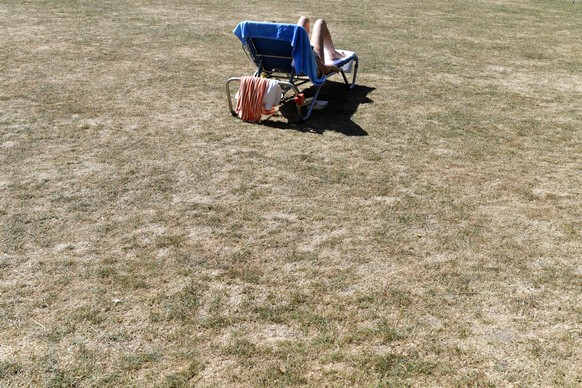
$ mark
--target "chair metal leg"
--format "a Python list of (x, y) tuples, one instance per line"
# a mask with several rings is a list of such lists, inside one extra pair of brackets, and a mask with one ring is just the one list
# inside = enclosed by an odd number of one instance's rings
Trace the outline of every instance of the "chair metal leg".
[(359, 62), (358, 56), (354, 54), (354, 60), (353, 58), (354, 63), (352, 68), (353, 74), (351, 82), (351, 84), (348, 80), (346, 75), (344, 71), (340, 67), (340, 72), (343, 78), (345, 83), (351, 91), (355, 86), (356, 79)]
[(311, 102), (308, 107), (306, 115), (302, 117), (302, 121), (306, 121), (311, 116), (313, 109), (315, 105), (322, 85), (321, 85), (317, 87), (317, 88)]
[(226, 81), (226, 92), (229, 109), (232, 115), (235, 116), (237, 115), (235, 109), (233, 109), (230, 85), (232, 82), (239, 81), (240, 83), (240, 78), (238, 77), (232, 77)]

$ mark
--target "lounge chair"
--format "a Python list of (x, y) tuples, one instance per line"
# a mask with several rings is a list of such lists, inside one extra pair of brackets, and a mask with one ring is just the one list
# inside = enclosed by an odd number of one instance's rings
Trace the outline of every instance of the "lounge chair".
[[(321, 88), (328, 78), (335, 74), (334, 72), (320, 76), (307, 32), (303, 27), (293, 24), (286, 24), (246, 21), (238, 24), (233, 32), (241, 40), (244, 51), (257, 68), (253, 76), (277, 79), (284, 92), (293, 91), (297, 104), (297, 112), (300, 118), (305, 121), (310, 117), (314, 108), (325, 106), (325, 102), (316, 100)], [(332, 63), (338, 68), (348, 89), (352, 89), (355, 85), (358, 66), (358, 56), (353, 52), (342, 50), (347, 56)], [(314, 97), (303, 100), (298, 86), (310, 81), (315, 87)], [(241, 80), (238, 76), (227, 80), (226, 87), (229, 107), (232, 113), (236, 115), (231, 98), (230, 83)], [(349, 82), (346, 73), (353, 73)], [(306, 107), (306, 113), (302, 114), (302, 107)]]

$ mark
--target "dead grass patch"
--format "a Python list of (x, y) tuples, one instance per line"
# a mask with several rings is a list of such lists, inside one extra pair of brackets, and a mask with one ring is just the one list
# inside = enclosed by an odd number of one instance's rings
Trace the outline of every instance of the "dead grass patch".
[[(578, 386), (582, 382), (580, 342), (581, 331), (582, 175), (580, 32), (578, 3), (535, 0), (520, 3), (443, 0), (420, 4), (409, 1), (270, 5), (255, 2), (173, 1), (168, 2), (5, 1), (0, 5), (0, 251), (0, 386), (290, 386)], [(224, 90), (226, 78), (253, 73), (231, 29), (243, 19), (291, 22), (301, 15), (327, 18), (339, 48), (355, 48), (362, 61), (358, 87), (347, 95), (339, 82), (330, 82), (321, 93), (331, 104), (303, 125), (289, 120), (286, 110), (262, 125), (245, 124), (228, 115)]]

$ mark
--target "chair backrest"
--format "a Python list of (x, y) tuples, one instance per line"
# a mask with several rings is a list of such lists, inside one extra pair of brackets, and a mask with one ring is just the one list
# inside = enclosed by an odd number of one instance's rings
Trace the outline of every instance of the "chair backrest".
[(232, 32), (243, 42), (243, 47), (257, 66), (260, 74), (263, 71), (306, 75), (314, 85), (321, 85), (327, 80), (325, 76), (319, 74), (309, 37), (305, 29), (295, 24), (291, 24), (245, 21), (238, 24)]
[(285, 73), (290, 73), (294, 72), (292, 52), (294, 52), (290, 42), (265, 38), (246, 38), (247, 43), (250, 54), (257, 67), (263, 70)]

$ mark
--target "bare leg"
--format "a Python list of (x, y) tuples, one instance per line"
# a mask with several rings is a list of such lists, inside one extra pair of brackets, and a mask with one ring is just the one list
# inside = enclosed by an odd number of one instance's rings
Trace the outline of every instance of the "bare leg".
[(345, 54), (336, 50), (333, 44), (332, 38), (326, 23), (323, 19), (319, 19), (314, 23), (313, 32), (311, 36), (311, 43), (314, 48), (315, 53), (319, 56), (320, 59), (326, 63), (330, 63), (334, 60), (345, 57)]
[(309, 35), (310, 32), (310, 23), (309, 18), (305, 17), (306, 16), (301, 16), (297, 23), (297, 25), (298, 25), (304, 28)]

